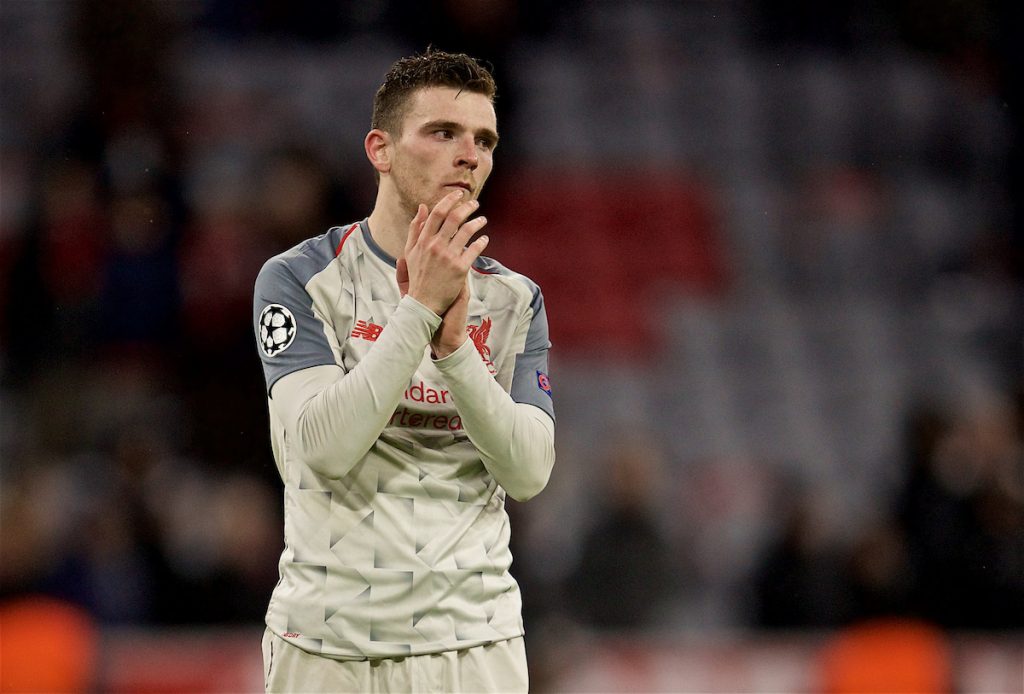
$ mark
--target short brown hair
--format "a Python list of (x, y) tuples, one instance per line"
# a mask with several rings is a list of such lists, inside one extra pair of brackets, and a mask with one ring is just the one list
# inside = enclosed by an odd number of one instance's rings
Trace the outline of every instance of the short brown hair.
[(398, 135), (410, 96), (418, 89), (428, 87), (449, 87), (481, 94), (493, 101), (496, 93), (496, 86), (491, 72), (477, 60), (463, 53), (449, 53), (430, 48), (423, 54), (400, 59), (391, 66), (374, 98), (371, 127)]

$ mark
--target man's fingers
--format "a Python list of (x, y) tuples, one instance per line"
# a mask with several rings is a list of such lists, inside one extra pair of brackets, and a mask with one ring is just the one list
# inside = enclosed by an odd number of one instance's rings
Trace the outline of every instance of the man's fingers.
[(478, 233), (487, 223), (486, 217), (480, 216), (466, 222), (459, 227), (452, 238), (451, 243), (460, 249), (465, 247), (474, 234)]
[[(473, 214), (479, 207), (479, 203), (475, 200), (468, 200), (454, 207), (448, 214), (440, 230), (440, 236), (447, 242), (452, 243), (459, 231), (471, 214)], [(458, 245), (459, 250), (464, 245), (468, 238)]]
[(479, 257), (489, 243), (489, 238), (485, 235), (479, 238), (469, 245), (466, 248), (463, 254), (464, 259), (467, 260), (470, 265)]
[(434, 207), (431, 211), (425, 223), (424, 229), (424, 233), (431, 234), (436, 234), (440, 232), (451, 212), (456, 207), (466, 194), (466, 190), (458, 189), (442, 198)]
[(404, 297), (408, 292), (410, 282), (410, 278), (407, 260), (405, 257), (396, 259), (396, 280), (399, 287), (401, 297)]
[(415, 215), (409, 226), (409, 231), (405, 248), (407, 254), (412, 247), (416, 244), (421, 234), (428, 215), (428, 209), (426, 205), (421, 203), (418, 207)]

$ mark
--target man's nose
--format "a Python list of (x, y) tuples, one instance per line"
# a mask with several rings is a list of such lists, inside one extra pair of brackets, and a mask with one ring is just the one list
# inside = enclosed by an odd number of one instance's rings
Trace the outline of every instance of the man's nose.
[(479, 154), (477, 150), (475, 140), (472, 136), (459, 139), (459, 148), (457, 153), (456, 166), (459, 167), (465, 166), (471, 170), (475, 170), (479, 163)]

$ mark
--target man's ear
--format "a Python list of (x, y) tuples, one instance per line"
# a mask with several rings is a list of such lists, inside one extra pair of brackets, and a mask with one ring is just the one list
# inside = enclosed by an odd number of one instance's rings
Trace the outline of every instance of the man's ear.
[(364, 140), (364, 148), (368, 159), (377, 172), (381, 174), (389, 173), (391, 166), (392, 138), (390, 134), (380, 129), (375, 128), (369, 131)]

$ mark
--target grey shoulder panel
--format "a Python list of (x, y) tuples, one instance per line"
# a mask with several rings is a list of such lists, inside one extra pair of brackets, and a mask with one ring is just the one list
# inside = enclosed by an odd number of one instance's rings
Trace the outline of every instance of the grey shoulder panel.
[(333, 227), (323, 234), (306, 240), (273, 258), (268, 263), (279, 261), (283, 263), (304, 287), (312, 277), (324, 270), (336, 256), (342, 240), (355, 224), (347, 227)]
[(313, 310), (314, 301), (306, 289), (308, 282), (334, 260), (336, 248), (346, 229), (336, 226), (322, 235), (303, 242), (291, 249), (268, 260), (259, 273), (255, 283), (253, 309), (253, 327), (259, 355), (263, 365), (268, 395), (277, 380), (289, 373), (313, 366), (336, 363), (325, 333), (326, 326)]
[(523, 283), (532, 295), (531, 306), (535, 313), (542, 306), (543, 302), (539, 285), (528, 277), (511, 269), (492, 258), (480, 255), (473, 263), (473, 269), (483, 275), (498, 275), (515, 279)]

